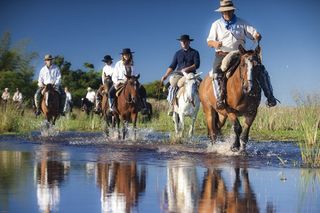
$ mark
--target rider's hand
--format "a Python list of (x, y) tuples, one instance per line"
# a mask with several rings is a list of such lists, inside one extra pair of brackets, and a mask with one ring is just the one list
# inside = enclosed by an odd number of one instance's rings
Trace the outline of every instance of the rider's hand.
[(162, 85), (163, 83), (167, 78), (167, 76), (165, 74), (161, 79), (160, 81)]
[(215, 41), (212, 40), (208, 41), (208, 46), (212, 47), (216, 49), (218, 49), (222, 47), (222, 42), (220, 41)]
[(256, 32), (255, 36), (254, 36), (256, 41), (260, 41), (262, 38), (261, 34), (257, 33)]

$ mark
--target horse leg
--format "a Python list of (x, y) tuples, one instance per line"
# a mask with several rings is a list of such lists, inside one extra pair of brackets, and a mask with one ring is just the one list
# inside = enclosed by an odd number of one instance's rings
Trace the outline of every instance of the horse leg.
[(136, 129), (137, 115), (139, 114), (135, 113), (131, 113), (131, 118), (133, 125), (134, 136), (134, 140), (136, 140), (137, 128)]
[(232, 124), (233, 131), (233, 135), (232, 133), (231, 138), (233, 142), (231, 148), (231, 150), (235, 152), (235, 151), (239, 151), (240, 145), (240, 135), (242, 131), (242, 128), (239, 121), (237, 117), (234, 113), (230, 113), (228, 116)]
[(249, 135), (250, 129), (255, 118), (256, 114), (257, 113), (253, 114), (255, 115), (245, 116), (244, 127), (240, 137), (240, 150), (245, 150), (247, 142), (248, 142)]
[(179, 127), (180, 131), (179, 137), (183, 137), (184, 129), (184, 118), (183, 113), (179, 114), (178, 113), (179, 118), (179, 122), (180, 126), (179, 124), (180, 128)]
[(203, 110), (205, 114), (207, 125), (208, 135), (210, 138), (212, 143), (215, 143), (217, 138), (217, 133), (216, 124), (217, 114), (214, 109), (210, 106), (204, 105), (203, 103)]
[(178, 135), (180, 129), (179, 126), (180, 126), (179, 121), (179, 117), (178, 113), (174, 112), (173, 115), (173, 119), (175, 126), (175, 133)]

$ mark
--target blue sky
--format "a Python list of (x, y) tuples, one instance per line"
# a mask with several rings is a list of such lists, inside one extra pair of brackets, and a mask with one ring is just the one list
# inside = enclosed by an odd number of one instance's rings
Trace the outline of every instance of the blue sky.
[[(39, 59), (35, 61), (36, 77), (43, 63), (42, 58), (45, 53), (64, 56), (66, 60), (72, 62), (72, 69), (83, 68), (83, 62), (93, 63), (98, 70), (104, 66), (101, 60), (105, 54), (110, 54), (115, 59), (114, 63), (119, 59), (122, 48), (130, 47), (135, 52), (134, 56), (136, 71), (142, 75), (141, 81), (145, 83), (160, 79), (169, 65), (175, 52), (180, 48), (179, 43), (176, 39), (182, 34), (188, 34), (195, 39), (190, 45), (199, 51), (201, 59), (200, 70), (205, 77), (212, 64), (214, 50), (207, 47), (206, 41), (212, 22), (220, 17), (220, 13), (215, 12), (219, 4), (219, 0), (163, 0), (159, 1), (153, 0), (58, 0), (54, 1), (40, 0), (0, 0), (0, 34), (9, 31), (12, 35), (12, 42), (26, 39), (30, 39), (29, 49), (39, 53)], [(320, 1), (314, 0), (264, 0), (235, 0), (236, 15), (253, 24), (262, 35), (262, 41), (263, 61), (269, 72), (273, 84), (275, 96), (282, 101), (283, 105), (290, 105), (294, 103), (292, 97), (293, 93), (297, 91), (304, 93), (319, 93), (320, 72), (319, 67)], [(247, 48), (255, 48), (254, 44), (247, 42)]]

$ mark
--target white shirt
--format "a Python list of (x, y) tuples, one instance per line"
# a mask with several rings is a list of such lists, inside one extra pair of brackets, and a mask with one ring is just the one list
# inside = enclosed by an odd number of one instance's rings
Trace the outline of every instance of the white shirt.
[(114, 68), (110, 65), (106, 64), (103, 68), (102, 75), (102, 84), (104, 84), (104, 80), (105, 76), (111, 76), (111, 78), (113, 74), (113, 70)]
[(53, 64), (52, 64), (49, 69), (46, 65), (40, 70), (38, 82), (38, 86), (41, 87), (50, 83), (56, 85), (60, 85), (61, 83), (61, 73), (59, 67)]
[(22, 102), (22, 93), (20, 92), (15, 92), (13, 98), (12, 97), (13, 101), (19, 102)]
[(72, 101), (72, 97), (70, 92), (66, 92), (66, 101)]
[(3, 100), (9, 100), (10, 96), (10, 93), (8, 92), (3, 92), (2, 96), (1, 96)]
[(229, 52), (234, 50), (238, 50), (240, 43), (243, 47), (245, 43), (245, 37), (250, 38), (248, 39), (254, 40), (254, 37), (257, 32), (255, 28), (247, 23), (247, 22), (238, 17), (237, 16), (237, 20), (235, 24), (235, 27), (231, 33), (231, 31), (226, 29), (225, 24), (221, 18), (217, 20), (212, 24), (208, 38), (207, 37), (207, 42), (211, 40), (213, 41), (217, 41), (222, 42), (222, 47), (215, 50), (218, 51)]
[[(122, 60), (121, 60), (117, 62), (114, 68), (113, 74), (112, 76), (112, 80), (115, 85), (117, 85), (122, 82), (125, 82), (126, 81), (126, 77), (125, 76), (126, 72), (125, 65), (124, 65)], [(131, 68), (132, 72), (131, 75), (134, 75), (134, 70), (132, 65)]]
[(95, 101), (95, 94), (96, 96), (95, 91), (91, 90), (93, 91), (87, 92), (86, 97), (90, 102), (94, 103)]

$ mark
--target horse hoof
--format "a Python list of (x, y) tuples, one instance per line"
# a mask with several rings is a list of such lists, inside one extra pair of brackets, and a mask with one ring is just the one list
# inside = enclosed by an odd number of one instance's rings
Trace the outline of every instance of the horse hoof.
[(232, 152), (238, 152), (240, 148), (241, 147), (237, 146), (234, 145), (230, 148)]

